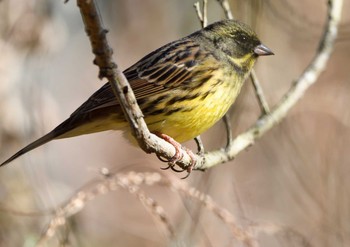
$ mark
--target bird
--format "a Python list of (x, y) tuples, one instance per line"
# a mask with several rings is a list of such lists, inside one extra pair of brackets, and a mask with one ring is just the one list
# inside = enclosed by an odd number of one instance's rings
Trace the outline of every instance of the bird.
[[(148, 127), (151, 133), (159, 134), (162, 138), (180, 143), (193, 139), (208, 129), (224, 116), (236, 99), (245, 81), (259, 56), (274, 55), (272, 51), (260, 41), (256, 34), (248, 25), (236, 20), (223, 20), (214, 23), (185, 37), (169, 43), (148, 54), (123, 72), (130, 84)], [(130, 133), (130, 128), (123, 114), (122, 109), (111, 88), (110, 84), (106, 83), (94, 93), (64, 121), (50, 132), (26, 146), (4, 161), (0, 166), (6, 165), (26, 153), (50, 141), (109, 130), (120, 130)]]

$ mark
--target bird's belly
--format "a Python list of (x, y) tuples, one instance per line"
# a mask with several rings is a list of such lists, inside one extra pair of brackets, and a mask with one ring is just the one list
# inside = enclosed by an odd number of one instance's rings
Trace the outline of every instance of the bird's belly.
[[(235, 100), (238, 93), (230, 88), (223, 87), (211, 93), (204, 99), (194, 99), (186, 103), (189, 109), (166, 116), (156, 116), (158, 117), (147, 116), (146, 121), (151, 132), (159, 132), (170, 136), (181, 143), (192, 139), (207, 130), (223, 117)], [(175, 105), (174, 107), (179, 107)]]

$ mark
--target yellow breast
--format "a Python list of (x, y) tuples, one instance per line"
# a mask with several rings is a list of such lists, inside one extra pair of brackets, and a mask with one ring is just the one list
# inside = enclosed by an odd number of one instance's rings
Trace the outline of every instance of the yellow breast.
[[(172, 137), (180, 143), (190, 140), (199, 135), (215, 124), (219, 120), (220, 120), (234, 102), (242, 86), (244, 78), (238, 77), (235, 73), (229, 72), (223, 77), (223, 72), (219, 72), (206, 83), (190, 93), (197, 96), (188, 100), (180, 100), (170, 105), (165, 105), (165, 102), (160, 108), (167, 107), (169, 112), (174, 111), (170, 114), (163, 114), (152, 116), (146, 116), (145, 119), (151, 132), (160, 132)], [(183, 94), (184, 92), (180, 90), (178, 91), (174, 90), (174, 96)], [(227, 78), (228, 80), (223, 81), (222, 78)], [(183, 109), (177, 111), (175, 109)]]

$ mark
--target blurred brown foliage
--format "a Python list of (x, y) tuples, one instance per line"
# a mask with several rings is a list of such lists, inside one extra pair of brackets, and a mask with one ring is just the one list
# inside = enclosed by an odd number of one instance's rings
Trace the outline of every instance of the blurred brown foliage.
[[(350, 246), (350, 195), (347, 178), (350, 173), (348, 146), (350, 142), (350, 114), (348, 110), (350, 83), (350, 29), (349, 0), (345, 0), (340, 31), (333, 55), (327, 69), (318, 81), (284, 120), (248, 150), (242, 153), (232, 162), (218, 166), (206, 172), (193, 172), (186, 183), (209, 195), (220, 205), (235, 215), (237, 222), (244, 227), (246, 220), (282, 226), (280, 231), (260, 234), (258, 239), (261, 246)], [(97, 69), (92, 63), (93, 56), (74, 1), (67, 2), (36, 0), (32, 1), (4, 0), (0, 2), (0, 51), (0, 153), (2, 161), (19, 148), (53, 128), (103, 84), (97, 78)], [(162, 164), (155, 158), (128, 144), (122, 137), (122, 133), (107, 132), (51, 143), (22, 157), (11, 165), (0, 169), (0, 246), (33, 246), (50, 217), (48, 210), (56, 208), (85, 184), (99, 177), (99, 169), (106, 166), (112, 171), (158, 171)], [(225, 225), (199, 203), (181, 196), (167, 187), (156, 186), (144, 188), (146, 193), (164, 208), (175, 229), (176, 240), (169, 239), (138, 200), (127, 191), (118, 191), (101, 196), (90, 202), (84, 210), (71, 218), (66, 226), (54, 237), (64, 246), (225, 246), (240, 246)], [(272, 48), (276, 55), (258, 62), (256, 69), (270, 106), (277, 102), (308, 63), (314, 54), (322, 31), (326, 13), (326, 3), (314, 0), (301, 1), (281, 0), (232, 0), (230, 4), (235, 17), (252, 25), (266, 45)], [(115, 57), (121, 68), (127, 68), (144, 55), (162, 45), (199, 29), (200, 25), (193, 9), (194, 1), (146, 0), (118, 1), (99, 1), (100, 9), (115, 51)], [(235, 134), (240, 133), (255, 121), (260, 113), (250, 84), (247, 82), (242, 94), (230, 113)], [(224, 126), (220, 123), (202, 136), (207, 150), (221, 147), (225, 142)], [(208, 3), (209, 23), (224, 18), (223, 12), (215, 0)], [(164, 171), (165, 176), (178, 176), (170, 171)], [(41, 212), (37, 214), (22, 215), (26, 212)], [(47, 246), (60, 246), (53, 241)], [(195, 147), (192, 142), (186, 146)]]

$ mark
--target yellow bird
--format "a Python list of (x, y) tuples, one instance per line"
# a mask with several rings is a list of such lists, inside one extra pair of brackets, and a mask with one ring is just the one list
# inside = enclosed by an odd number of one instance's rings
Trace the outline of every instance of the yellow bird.
[[(201, 134), (221, 119), (235, 101), (258, 56), (273, 55), (272, 51), (260, 42), (256, 34), (246, 25), (238, 21), (230, 20), (224, 20), (215, 23), (186, 37), (167, 44), (147, 55), (124, 72), (135, 94), (138, 103), (144, 115), (145, 120), (151, 132), (174, 138), (179, 143), (187, 141)], [(28, 145), (3, 162), (0, 166), (7, 164), (22, 155), (52, 140), (71, 137), (108, 130), (119, 130), (130, 131), (120, 106), (110, 87), (109, 83), (106, 83), (64, 121), (49, 133)]]

